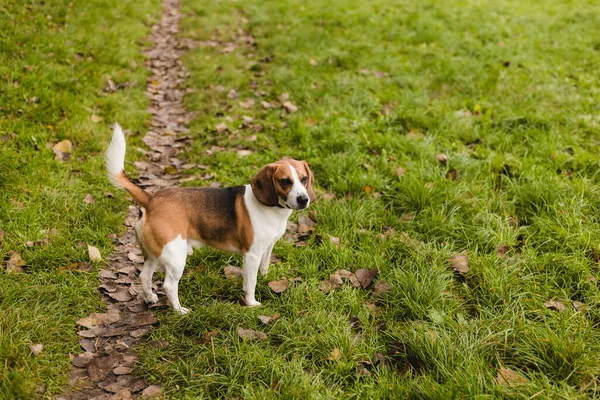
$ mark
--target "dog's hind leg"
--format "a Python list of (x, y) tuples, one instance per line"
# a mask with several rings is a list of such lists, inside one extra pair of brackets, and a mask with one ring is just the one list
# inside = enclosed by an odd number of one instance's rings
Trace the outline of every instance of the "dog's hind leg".
[(178, 287), (179, 281), (183, 273), (185, 267), (187, 255), (187, 242), (179, 236), (164, 246), (159, 261), (164, 264), (165, 270), (165, 278), (163, 288), (167, 296), (169, 303), (174, 310), (182, 314), (188, 313), (189, 309), (182, 307), (180, 304), (178, 296)]
[(142, 299), (147, 303), (154, 303), (158, 302), (158, 296), (153, 292), (152, 287), (152, 278), (154, 273), (157, 268), (158, 264), (158, 259), (151, 255), (147, 254), (145, 260), (143, 269), (140, 275), (142, 286)]

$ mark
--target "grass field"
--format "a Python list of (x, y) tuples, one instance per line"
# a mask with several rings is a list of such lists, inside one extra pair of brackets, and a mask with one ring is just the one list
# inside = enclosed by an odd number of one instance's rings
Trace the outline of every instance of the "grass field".
[[(172, 398), (466, 398), (472, 396), (522, 398), (575, 398), (596, 395), (600, 365), (598, 254), (600, 242), (598, 172), (598, 86), (600, 10), (589, 2), (545, 2), (543, 9), (532, 2), (265, 1), (214, 2), (186, 0), (184, 36), (200, 42), (185, 61), (192, 74), (187, 107), (201, 114), (191, 128), (195, 139), (187, 160), (211, 166), (213, 180), (229, 185), (246, 183), (261, 165), (285, 155), (309, 160), (322, 193), (335, 193), (335, 200), (320, 199), (315, 205), (317, 225), (305, 248), (281, 241), (274, 251), (283, 261), (272, 266), (269, 275), (259, 283), (260, 309), (243, 309), (236, 303), (242, 287), (223, 278), (223, 265), (239, 265), (241, 259), (207, 249), (194, 254), (181, 284), (181, 303), (194, 311), (183, 318), (167, 311), (160, 315), (161, 324), (150, 339), (169, 341), (166, 348), (145, 347), (139, 372), (167, 387)], [(376, 268), (393, 289), (386, 295), (374, 298), (372, 288), (358, 289), (348, 284), (326, 294), (319, 290), (320, 282), (339, 269)], [(471, 270), (462, 276), (449, 269), (448, 258), (457, 253), (467, 254)], [(279, 296), (265, 283), (283, 276), (303, 278)], [(266, 332), (267, 341), (242, 341), (237, 334), (240, 327)], [(298, 112), (284, 112), (277, 97), (286, 92)], [(551, 299), (566, 305), (564, 313), (549, 309), (543, 304)], [(280, 314), (278, 321), (264, 326), (257, 316)], [(386, 366), (372, 361), (377, 352), (387, 356)], [(329, 243), (327, 234), (341, 238), (341, 248)], [(230, 130), (216, 133), (216, 125), (225, 122)], [(251, 149), (252, 154), (240, 158), (236, 149)], [(448, 157), (445, 166), (435, 156), (443, 153)], [(246, 129), (243, 116), (255, 118)], [(261, 124), (263, 132), (252, 131), (252, 124)], [(277, 105), (266, 110), (260, 101)], [(239, 98), (227, 94), (235, 88)]]
[[(308, 160), (315, 173), (318, 193), (315, 231), (301, 248), (282, 239), (273, 252), (281, 259), (257, 285), (260, 308), (249, 309), (237, 305), (242, 286), (223, 277), (224, 265), (240, 265), (241, 258), (207, 249), (194, 253), (179, 287), (181, 302), (193, 312), (182, 317), (167, 309), (158, 312), (160, 323), (142, 348), (137, 373), (165, 388), (167, 398), (584, 398), (597, 396), (600, 370), (600, 302), (599, 153), (600, 8), (592, 2), (576, 1), (469, 2), (355, 1), (230, 1), (182, 0), (183, 36), (198, 42), (184, 60), (191, 73), (187, 106), (200, 114), (190, 128), (194, 141), (186, 160), (211, 167), (191, 174), (215, 176), (186, 185), (245, 184), (261, 165), (285, 155)], [(0, 398), (29, 398), (46, 389), (45, 396), (59, 392), (71, 365), (67, 354), (80, 352), (73, 321), (100, 307), (94, 272), (80, 272), (78, 263), (87, 259), (85, 243), (99, 247), (104, 255), (112, 248), (109, 234), (119, 230), (127, 207), (125, 197), (103, 178), (102, 153), (108, 141), (107, 123), (117, 119), (135, 134), (145, 131), (145, 77), (140, 47), (160, 9), (156, 0), (125, 2), (98, 0), (87, 2), (0, 2), (0, 41), (5, 49), (0, 55), (0, 227), (5, 233), (0, 250), (4, 266), (14, 250), (28, 262), (22, 273), (0, 273)], [(337, 270), (377, 267), (376, 282), (386, 281), (392, 288), (383, 296), (348, 284), (324, 294), (319, 285)], [(74, 143), (70, 161), (57, 161), (47, 145), (67, 138)], [(284, 276), (303, 278), (278, 296), (266, 283)], [(462, 275), (452, 270), (448, 258), (459, 253), (468, 257), (470, 270)], [(240, 340), (239, 328), (265, 332), (267, 340)], [(109, 78), (116, 83), (138, 82), (114, 93), (105, 93)], [(277, 313), (281, 318), (265, 326), (257, 317)], [(298, 110), (290, 113), (281, 107), (283, 93)], [(46, 347), (36, 358), (28, 347), (38, 342)], [(82, 202), (88, 192), (96, 199), (95, 205)], [(340, 238), (340, 248), (330, 242), (327, 234)], [(214, 129), (223, 122), (229, 130)]]
[[(105, 256), (112, 247), (111, 233), (120, 231), (127, 205), (123, 196), (107, 197), (105, 193), (115, 191), (105, 179), (98, 179), (103, 170), (103, 152), (109, 136), (108, 123), (117, 119), (125, 121), (132, 132), (145, 132), (146, 100), (144, 94), (146, 76), (140, 47), (149, 30), (147, 25), (159, 14), (159, 2), (152, 0), (137, 1), (135, 5), (112, 0), (88, 1), (0, 1), (0, 157), (0, 229), (4, 234), (0, 243), (0, 399), (31, 398), (38, 395), (50, 397), (64, 388), (71, 363), (68, 355), (81, 353), (74, 321), (101, 307), (97, 292), (97, 274), (89, 269), (86, 243), (98, 247)], [(56, 160), (51, 146), (63, 140), (73, 143), (69, 161)], [(7, 273), (4, 268), (15, 251), (24, 261), (23, 272)], [(127, 87), (113, 93), (105, 92), (109, 80)], [(39, 356), (33, 356), (29, 346), (41, 343), (44, 347)], [(88, 193), (95, 199), (94, 205), (83, 202)]]

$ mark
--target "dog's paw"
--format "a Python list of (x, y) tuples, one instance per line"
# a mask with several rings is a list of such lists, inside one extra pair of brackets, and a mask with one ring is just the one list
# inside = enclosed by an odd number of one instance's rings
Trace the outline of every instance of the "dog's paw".
[(254, 299), (250, 300), (250, 302), (247, 298), (245, 301), (245, 305), (248, 307), (256, 307), (261, 306), (261, 303), (257, 301)]
[(268, 265), (267, 267), (261, 267), (259, 268), (259, 272), (260, 276), (264, 276), (268, 274), (269, 269)]
[(188, 314), (191, 310), (187, 308), (183, 307), (180, 307), (180, 309), (175, 311), (182, 315)]
[(152, 293), (148, 296), (142, 296), (144, 301), (147, 303), (154, 304), (158, 302), (158, 297), (156, 293)]

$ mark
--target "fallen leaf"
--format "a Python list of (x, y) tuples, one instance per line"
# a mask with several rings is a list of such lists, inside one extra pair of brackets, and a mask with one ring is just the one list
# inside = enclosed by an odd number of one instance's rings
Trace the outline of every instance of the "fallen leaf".
[(567, 309), (567, 306), (562, 302), (558, 299), (553, 299), (545, 302), (544, 305), (547, 308), (554, 311), (563, 312)]
[(108, 293), (108, 296), (120, 302), (125, 302), (130, 301), (132, 297), (128, 290), (123, 290), (112, 293)]
[(232, 89), (228, 92), (227, 97), (230, 99), (237, 99), (239, 97), (236, 89)]
[(43, 344), (34, 344), (36, 345), (31, 345), (29, 346), (31, 351), (34, 356), (36, 356), (40, 354), (44, 347)]
[(446, 178), (450, 179), (454, 181), (459, 181), (460, 179), (460, 173), (456, 168), (452, 168), (451, 170), (447, 172), (446, 177)]
[(139, 328), (141, 329), (137, 329), (130, 332), (129, 335), (134, 338), (136, 338), (145, 335), (149, 330), (149, 328)]
[(298, 233), (312, 233), (316, 223), (309, 218), (305, 216), (301, 216), (299, 217), (298, 218)]
[(289, 101), (285, 101), (283, 104), (283, 106), (286, 110), (287, 112), (292, 113), (297, 111), (298, 109), (298, 107), (293, 104)]
[(390, 291), (392, 287), (387, 282), (383, 280), (379, 280), (375, 285), (374, 290), (374, 294), (379, 295), (377, 296), (382, 296)]
[(145, 398), (153, 398), (159, 396), (162, 392), (162, 387), (158, 385), (151, 385), (142, 391), (141, 397), (144, 399)]
[(88, 254), (91, 261), (101, 261), (102, 259), (100, 252), (97, 248), (88, 244)]
[(508, 245), (504, 244), (500, 244), (497, 249), (496, 252), (497, 257), (505, 257), (506, 253), (508, 252), (510, 248)]
[(339, 275), (342, 278), (344, 278), (350, 281), (352, 285), (356, 287), (361, 286), (361, 285), (355, 274), (351, 272), (344, 269), (339, 269), (341, 270), (337, 270), (335, 274)]
[(318, 62), (314, 59), (310, 59), (309, 62), (310, 65), (313, 66), (313, 67), (318, 65)]
[(8, 261), (7, 260), (6, 268), (7, 272), (12, 273), (18, 273), (23, 272), (23, 271), (22, 267), (26, 265), (26, 263), (20, 255), (20, 254), (14, 251), (9, 252), (10, 257)]
[(262, 323), (267, 324), (271, 323), (275, 321), (280, 318), (280, 314), (278, 313), (276, 313), (272, 316), (259, 315), (258, 318)]
[(172, 165), (166, 165), (164, 168), (164, 172), (169, 175), (174, 175), (178, 174), (178, 171), (176, 166)]
[(84, 203), (89, 204), (93, 204), (97, 202), (91, 194), (87, 194), (83, 199)]
[(367, 185), (364, 186), (364, 191), (369, 194), (373, 193), (375, 189), (373, 186), (367, 184)]
[(404, 176), (406, 173), (405, 169), (401, 167), (396, 167), (394, 172), (396, 176)]
[(248, 99), (245, 101), (239, 102), (240, 107), (245, 108), (250, 108), (254, 106), (255, 104), (255, 100), (253, 99)]
[(509, 387), (513, 387), (529, 383), (529, 379), (528, 379), (520, 373), (511, 369), (501, 367), (497, 375), (497, 380), (498, 384)]
[(442, 153), (436, 155), (436, 159), (443, 165), (447, 165), (447, 163), (448, 159), (446, 155)]
[(448, 260), (452, 269), (453, 269), (461, 274), (463, 274), (468, 273), (470, 269), (468, 264), (468, 258), (466, 255), (462, 254), (453, 254)]
[(237, 151), (237, 155), (240, 157), (244, 157), (252, 154), (253, 152), (252, 150), (242, 149)]
[(339, 348), (335, 347), (336, 348), (333, 348), (328, 357), (327, 360), (334, 361), (339, 360), (343, 357), (342, 353)]
[(337, 270), (335, 274), (330, 275), (329, 279), (327, 280), (322, 281), (320, 285), (320, 290), (326, 293), (333, 289), (336, 289), (340, 287), (343, 283), (342, 277), (338, 274)]
[(361, 363), (357, 365), (355, 371), (355, 376), (358, 377), (367, 377), (372, 375), (372, 373), (366, 369), (366, 367)]
[(283, 103), (289, 100), (289, 94), (287, 93), (282, 93), (279, 97), (278, 95), (278, 100), (282, 103)]
[(337, 197), (335, 193), (324, 193), (322, 196), (323, 199), (329, 200), (333, 200)]
[(113, 368), (117, 361), (117, 358), (113, 356), (103, 356), (105, 357), (94, 358), (88, 365), (87, 370), (91, 380), (94, 382), (98, 382), (106, 378)]
[(227, 279), (232, 280), (239, 280), (243, 279), (243, 272), (241, 268), (239, 267), (231, 266), (227, 266), (225, 267), (224, 268), (224, 273)]
[(263, 332), (257, 331), (250, 329), (245, 329), (239, 328), (238, 331), (238, 335), (244, 340), (265, 340), (267, 339), (267, 335)]
[(124, 366), (120, 366), (118, 367), (117, 367), (112, 370), (113, 374), (118, 375), (123, 375), (130, 374), (132, 371), (133, 373), (133, 368)]
[(375, 303), (366, 303), (365, 305), (370, 312), (373, 316), (378, 316), (379, 314), (379, 309)]
[(56, 159), (60, 161), (65, 161), (69, 159), (72, 151), (72, 144), (70, 140), (63, 140), (52, 147), (53, 151), (56, 155)]
[(281, 280), (269, 281), (268, 286), (276, 293), (281, 293), (287, 289), (289, 285), (289, 282), (287, 278), (282, 278)]
[(359, 73), (364, 75), (368, 75), (370, 74), (370, 70), (368, 69), (359, 69), (358, 71)]
[(91, 119), (93, 123), (97, 123), (103, 120), (103, 118), (99, 116), (92, 114), (91, 117)]
[(221, 133), (230, 130), (225, 122), (220, 122), (222, 123), (217, 124), (215, 128), (217, 132), (217, 133)]
[(137, 255), (132, 252), (128, 252), (127, 255), (128, 259), (133, 262), (139, 264), (143, 264), (144, 262), (144, 257), (139, 255)]
[(582, 302), (577, 301), (573, 301), (572, 303), (573, 307), (576, 311), (580, 311), (584, 309), (586, 306), (586, 304)]
[(261, 101), (261, 106), (262, 104), (263, 108), (268, 109), (276, 107), (272, 104), (266, 101)]
[(73, 365), (80, 368), (86, 367), (92, 360), (94, 357), (94, 353), (87, 351), (84, 353), (82, 353), (75, 356), (72, 361)]
[(363, 289), (368, 287), (371, 283), (373, 279), (379, 272), (377, 269), (359, 269), (355, 271), (355, 273), (356, 277), (360, 283)]
[(336, 237), (328, 234), (328, 236), (330, 240), (330, 242), (336, 246), (336, 247), (341, 248), (341, 241), (339, 237)]

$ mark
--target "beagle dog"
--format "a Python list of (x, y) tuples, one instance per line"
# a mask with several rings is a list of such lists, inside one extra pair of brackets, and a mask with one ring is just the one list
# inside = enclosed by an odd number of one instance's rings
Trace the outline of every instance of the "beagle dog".
[(106, 154), (106, 165), (110, 179), (113, 184), (128, 191), (136, 202), (141, 206), (140, 218), (135, 227), (137, 239), (145, 257), (144, 267), (140, 275), (144, 300), (149, 303), (157, 303), (158, 297), (152, 290), (152, 275), (160, 264), (166, 269), (163, 287), (172, 308), (183, 315), (190, 310), (181, 306), (178, 297), (178, 284), (184, 270), (187, 256), (196, 248), (206, 245), (243, 255), (243, 289), (246, 306), (260, 306), (259, 302), (254, 298), (258, 271), (264, 276), (268, 271), (271, 253), (275, 243), (285, 232), (288, 219), (293, 211), (305, 209), (315, 200), (312, 188), (314, 178), (307, 162), (290, 159), (282, 160), (264, 166), (248, 185), (225, 188), (167, 188), (151, 194), (132, 183), (123, 172), (126, 147), (125, 138), (120, 126), (115, 124), (112, 138)]

